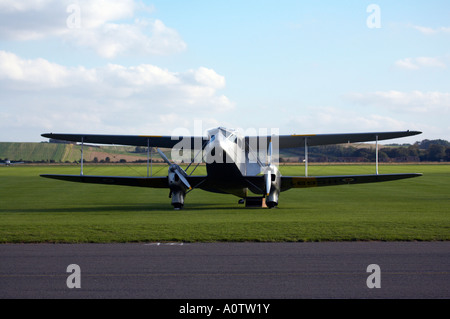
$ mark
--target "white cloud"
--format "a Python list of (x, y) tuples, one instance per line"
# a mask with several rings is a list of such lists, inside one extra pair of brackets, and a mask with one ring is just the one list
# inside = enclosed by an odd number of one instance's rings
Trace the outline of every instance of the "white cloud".
[(390, 91), (380, 91), (368, 93), (353, 93), (345, 95), (345, 99), (364, 106), (368, 105), (372, 105), (396, 111), (429, 114), (427, 115), (433, 114), (437, 116), (441, 116), (450, 112), (450, 93), (444, 92), (427, 92), (417, 91), (405, 92), (392, 90)]
[(152, 10), (133, 0), (79, 0), (75, 2), (71, 0), (42, 0), (40, 1), (8, 1), (0, 3), (0, 38), (18, 41), (36, 40), (54, 37), (58, 38), (66, 43), (76, 46), (91, 49), (103, 58), (113, 58), (122, 54), (148, 54), (163, 55), (176, 53), (185, 50), (186, 44), (174, 29), (167, 27), (161, 20), (148, 18), (142, 19), (136, 18), (137, 9), (141, 12), (147, 12)]
[(68, 0), (69, 5), (71, 4), (75, 4), (79, 6), (81, 23), (81, 27), (89, 29), (99, 27), (110, 21), (114, 21), (122, 19), (132, 18), (134, 16), (137, 5), (134, 0), (78, 0), (76, 3), (72, 0)]
[(106, 66), (88, 69), (83, 67), (68, 67), (50, 62), (42, 58), (34, 59), (23, 59), (12, 53), (0, 50), (0, 80), (2, 84), (0, 91), (7, 91), (11, 92), (18, 91), (51, 90), (55, 94), (59, 94), (57, 89), (81, 87), (88, 92), (93, 92), (105, 94), (110, 97), (123, 98), (138, 95), (144, 95), (161, 94), (157, 92), (170, 92), (167, 97), (179, 98), (191, 105), (195, 105), (204, 100), (216, 101), (219, 105), (229, 104), (228, 100), (222, 96), (217, 94), (217, 90), (225, 87), (225, 79), (213, 70), (203, 67), (182, 72), (174, 72), (149, 64), (144, 64), (126, 67), (118, 64), (107, 64)]
[(204, 85), (219, 89), (224, 87), (225, 85), (225, 79), (224, 77), (217, 74), (214, 70), (205, 68), (206, 67), (201, 67), (196, 71), (191, 71), (192, 75), (193, 73), (194, 78), (198, 83), (202, 83)]
[(291, 113), (282, 130), (289, 134), (295, 133), (298, 134), (337, 133), (375, 132), (392, 131), (416, 130), (424, 132), (424, 134), (416, 136), (387, 141), (382, 143), (412, 143), (425, 138), (442, 138), (448, 135), (448, 131), (444, 130), (435, 123), (425, 121), (420, 118), (390, 113), (383, 112), (379, 109), (348, 109), (341, 107), (310, 106), (303, 109), (302, 112)]
[(175, 30), (166, 27), (162, 21), (158, 20), (151, 21), (137, 20), (132, 24), (124, 24), (106, 23), (94, 28), (86, 28), (72, 29), (64, 34), (64, 39), (81, 47), (92, 49), (100, 56), (106, 58), (113, 58), (119, 55), (132, 53), (142, 55), (146, 54), (157, 55), (163, 55), (175, 53), (185, 50), (186, 45)]
[(46, 6), (53, 1), (51, 0), (23, 0), (19, 1), (13, 0), (2, 0), (0, 3), (0, 10), (6, 12), (21, 12), (31, 10), (39, 10)]
[(414, 70), (418, 70), (424, 68), (439, 68), (443, 69), (446, 68), (446, 64), (439, 58), (427, 57), (419, 57), (415, 58), (407, 58), (395, 61), (395, 66), (402, 69)]
[(316, 133), (340, 133), (363, 132), (377, 131), (398, 130), (405, 130), (410, 128), (410, 124), (408, 124), (404, 121), (389, 116), (371, 113), (354, 111), (336, 107), (309, 107), (304, 113), (306, 115), (292, 115), (289, 126), (294, 124), (303, 131), (294, 130), (297, 134)]
[(414, 25), (411, 27), (421, 32), (422, 34), (427, 35), (432, 35), (440, 33), (446, 33), (450, 34), (450, 27), (442, 27), (434, 28)]
[[(68, 69), (63, 66), (51, 63), (44, 59), (26, 60), (20, 58), (11, 52), (0, 51), (0, 80), (4, 81), (4, 87), (17, 87), (15, 88), (23, 87), (23, 89), (40, 89), (44, 87), (50, 88), (61, 87), (67, 79), (68, 75)], [(15, 86), (15, 83), (20, 83), (20, 86)]]
[[(404, 91), (391, 90), (387, 91), (380, 91), (365, 93), (351, 93), (343, 96), (344, 101), (354, 103), (353, 109), (355, 113), (353, 117), (349, 114), (355, 128), (361, 126), (374, 127), (367, 118), (374, 120), (379, 126), (381, 130), (391, 129), (396, 130), (403, 130), (408, 129), (422, 131), (424, 134), (418, 137), (404, 139), (407, 143), (426, 138), (431, 139), (449, 139), (450, 132), (447, 128), (447, 121), (450, 111), (450, 93), (446, 92), (430, 91)], [(337, 118), (341, 119), (344, 115), (338, 113)]]
[(208, 123), (234, 109), (234, 104), (225, 96), (217, 91), (225, 87), (225, 79), (213, 70), (202, 67), (182, 72), (173, 72), (153, 65), (145, 64), (128, 67), (116, 64), (93, 68), (63, 66), (43, 59), (23, 59), (12, 53), (0, 51), (0, 117), (2, 124), (2, 129), (12, 133), (18, 130), (22, 133), (31, 129), (38, 130), (36, 137), (44, 131), (104, 132), (130, 134), (147, 133), (143, 129), (151, 128), (153, 133), (169, 134), (173, 128), (168, 125), (175, 121), (185, 125), (197, 118), (208, 120)]

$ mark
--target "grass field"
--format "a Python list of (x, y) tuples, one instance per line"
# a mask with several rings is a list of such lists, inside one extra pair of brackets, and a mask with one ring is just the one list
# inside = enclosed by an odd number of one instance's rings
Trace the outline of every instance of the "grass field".
[[(195, 190), (187, 195), (185, 209), (180, 211), (173, 211), (167, 190), (73, 183), (41, 178), (38, 174), (80, 174), (77, 166), (18, 166), (0, 168), (0, 243), (49, 242), (77, 243), (84, 242), (131, 242), (182, 241), (187, 242), (210, 241), (351, 241), (358, 240), (411, 241), (450, 240), (450, 165), (380, 165), (380, 173), (395, 173), (417, 172), (424, 173), (422, 177), (392, 182), (291, 190), (281, 193), (278, 209), (246, 209), (237, 203), (238, 197)], [(374, 171), (373, 165), (313, 165), (309, 167), (309, 175), (370, 174)], [(146, 166), (87, 166), (83, 173), (95, 175), (146, 175)], [(281, 166), (282, 175), (303, 175), (303, 166)], [(167, 166), (154, 166), (153, 172), (163, 176), (167, 173)]]

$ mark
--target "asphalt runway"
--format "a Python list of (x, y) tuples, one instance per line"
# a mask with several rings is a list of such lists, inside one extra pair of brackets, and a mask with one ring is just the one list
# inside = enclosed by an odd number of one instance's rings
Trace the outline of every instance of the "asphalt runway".
[[(321, 243), (222, 243), (80, 244), (0, 244), (0, 299), (30, 298), (47, 299), (59, 298), (194, 299), (294, 299), (325, 298), (354, 299), (393, 298), (450, 299), (450, 242), (325, 242)], [(79, 266), (79, 273), (67, 268), (74, 264)], [(368, 265), (378, 265), (378, 271), (368, 270)], [(380, 288), (369, 288), (368, 285), (379, 284)], [(79, 283), (81, 288), (68, 288)]]

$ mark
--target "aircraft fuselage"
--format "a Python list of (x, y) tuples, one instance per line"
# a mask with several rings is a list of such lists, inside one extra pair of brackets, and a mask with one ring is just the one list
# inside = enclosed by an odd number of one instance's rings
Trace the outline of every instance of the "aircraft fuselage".
[[(267, 150), (258, 155), (257, 148), (257, 138), (253, 141), (247, 140), (236, 131), (219, 127), (208, 131), (208, 136), (209, 140), (204, 150), (204, 161), (206, 162), (207, 178), (206, 182), (199, 188), (214, 192), (232, 194), (242, 198), (247, 197), (248, 192), (248, 188), (243, 185), (249, 184), (245, 182), (245, 176), (255, 176), (259, 174), (263, 171), (263, 166), (262, 162), (266, 161)], [(264, 190), (260, 189), (252, 189), (253, 192), (264, 194)]]

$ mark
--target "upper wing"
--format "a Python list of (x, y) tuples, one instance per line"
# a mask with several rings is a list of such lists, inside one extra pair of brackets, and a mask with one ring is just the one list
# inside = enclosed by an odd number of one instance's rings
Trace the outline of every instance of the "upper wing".
[(182, 140), (184, 142), (189, 141), (192, 149), (200, 147), (204, 144), (204, 137), (196, 137), (170, 136), (138, 135), (108, 135), (86, 134), (70, 134), (46, 133), (41, 135), (41, 136), (58, 140), (98, 144), (114, 144), (121, 145), (144, 146), (171, 148), (173, 147)]
[[(189, 142), (192, 149), (197, 149), (202, 146), (207, 139), (206, 137), (180, 136), (165, 136), (143, 135), (108, 135), (86, 134), (70, 134), (46, 133), (41, 136), (49, 138), (68, 141), (101, 144), (110, 144), (140, 146), (150, 146), (167, 148), (171, 148), (182, 140), (184, 143)], [(382, 132), (360, 133), (331, 134), (291, 135), (282, 135), (278, 136), (278, 148), (287, 148), (304, 147), (307, 139), (307, 146), (362, 142), (391, 139), (416, 135), (422, 133), (417, 131), (399, 131), (397, 132)], [(267, 136), (267, 144), (271, 140), (271, 136)], [(252, 137), (246, 137), (247, 140)]]
[[(391, 139), (416, 135), (422, 133), (418, 131), (409, 131), (386, 132), (357, 133), (331, 134), (291, 135), (279, 135), (279, 148), (286, 148), (305, 147), (305, 139), (307, 139), (307, 145), (312, 146), (349, 143), (362, 142)], [(270, 137), (268, 137), (269, 141)]]

